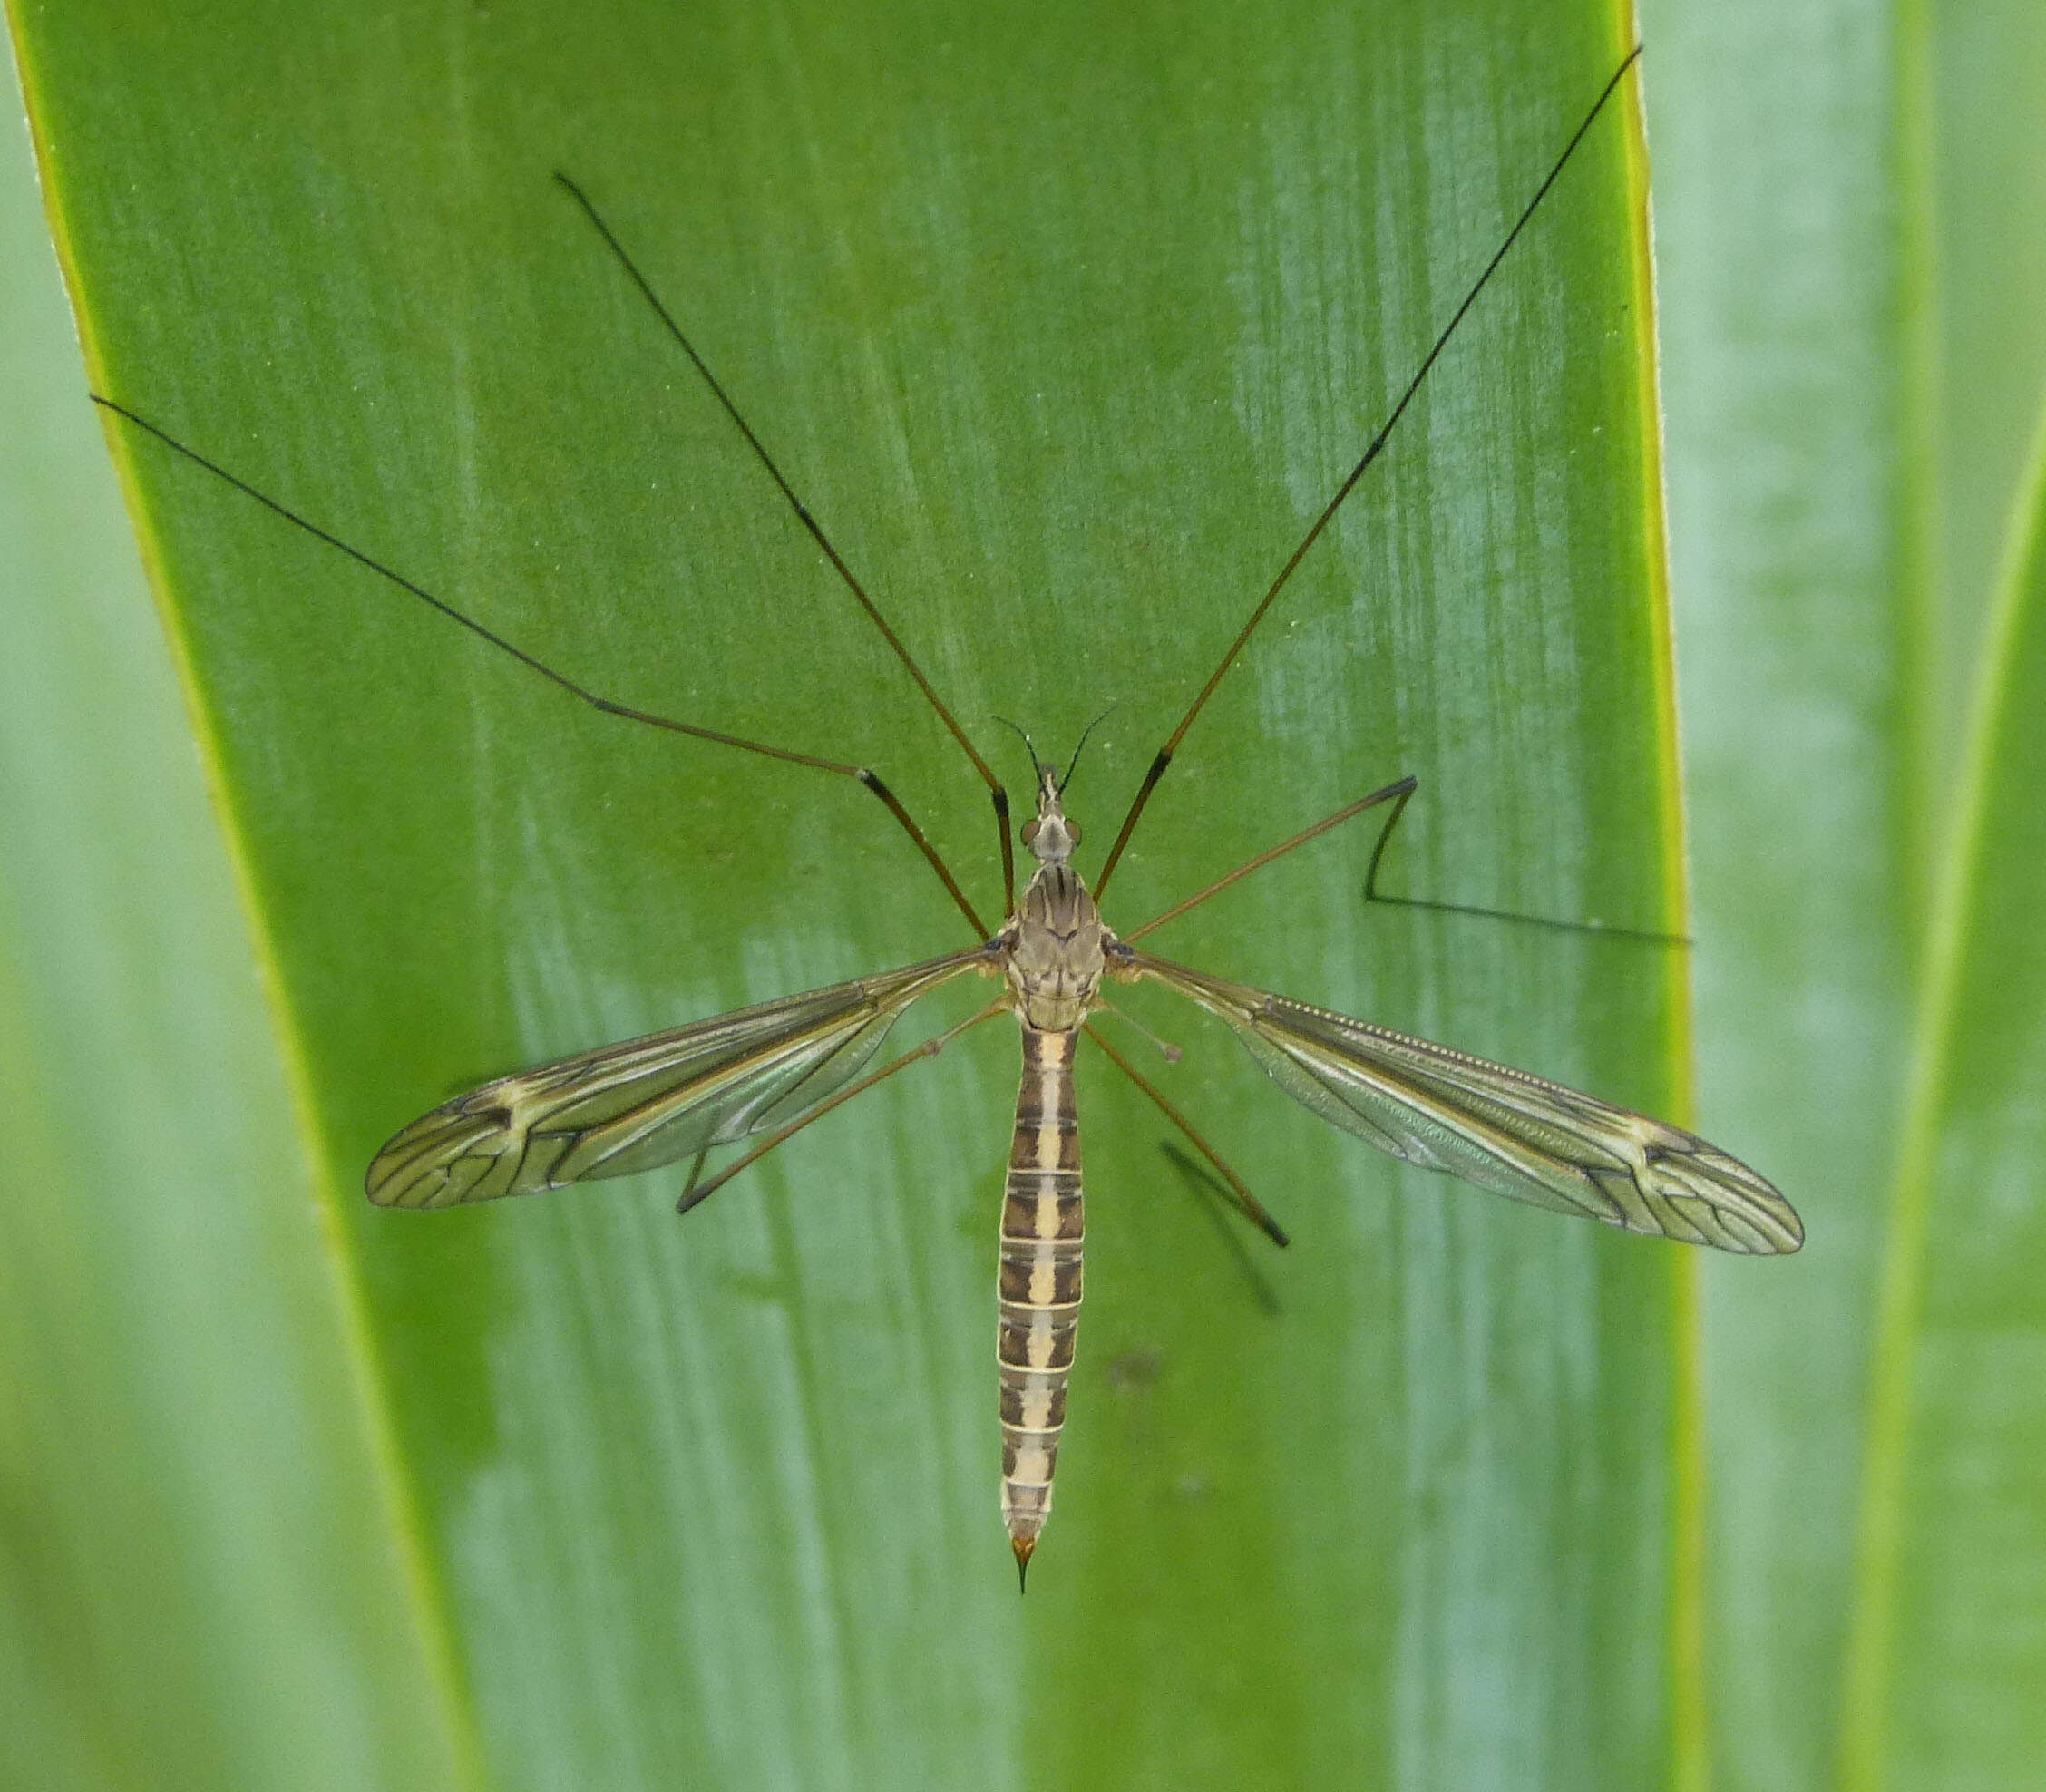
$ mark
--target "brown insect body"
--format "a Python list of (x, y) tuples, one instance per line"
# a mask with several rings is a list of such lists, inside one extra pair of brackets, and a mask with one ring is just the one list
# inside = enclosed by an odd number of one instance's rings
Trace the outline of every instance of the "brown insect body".
[(1038, 766), (1038, 815), (1024, 828), (1023, 842), (1040, 863), (1017, 911), (997, 936), (1010, 1003), (1022, 1023), (1023, 1066), (1003, 1206), (998, 1281), (998, 1359), (1003, 1436), (1002, 1512), (1020, 1575), (1050, 1510), (1051, 1491), (1083, 1289), (1084, 1213), (1073, 1062), (1079, 1029), (1095, 1002), (1115, 942), (1083, 881), (1068, 862), (1080, 832), (1063, 813), (1061, 790), (1054, 767)]

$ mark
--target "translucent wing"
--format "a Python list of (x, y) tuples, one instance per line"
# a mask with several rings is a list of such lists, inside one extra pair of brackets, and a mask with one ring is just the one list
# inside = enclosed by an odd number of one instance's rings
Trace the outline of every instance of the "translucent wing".
[(1779, 1192), (1746, 1166), (1695, 1135), (1534, 1076), (1277, 996), (1215, 979), (1135, 951), (1129, 961), (1135, 975), (1153, 977), (1228, 1020), (1278, 1085), (1314, 1112), (1402, 1161), (1437, 1170), (1510, 1198), (1635, 1231), (1752, 1255), (1795, 1252), (1804, 1241), (1801, 1222)]
[(857, 1076), (902, 1011), (929, 990), (992, 961), (984, 947), (883, 975), (851, 981), (736, 1011), (498, 1079), (437, 1108), (395, 1135), (374, 1158), (365, 1179), (370, 1201), (385, 1207), (437, 1208), (640, 1172), (795, 1119)]

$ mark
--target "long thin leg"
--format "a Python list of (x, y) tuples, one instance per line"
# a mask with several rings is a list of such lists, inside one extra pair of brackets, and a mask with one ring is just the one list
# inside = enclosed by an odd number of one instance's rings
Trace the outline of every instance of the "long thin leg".
[(1156, 1086), (1137, 1071), (1099, 1032), (1089, 1021), (1081, 1029), (1106, 1056), (1158, 1106), (1169, 1120), (1183, 1133), (1225, 1182), (1241, 1213), (1281, 1248), (1290, 1244), (1290, 1237), (1251, 1193), (1239, 1175)]
[(1370, 808), (1388, 802), (1404, 803), (1417, 786), (1417, 780), (1410, 775), (1356, 801), (1277, 845), (1260, 853), (1187, 899), (1130, 932), (1118, 936), (1125, 944), (1130, 943), (1194, 908), (1267, 864)]
[(872, 792), (904, 829), (981, 940), (989, 937), (987, 928), (932, 844), (889, 787), (871, 770), (723, 733), (625, 705), (589, 690), (415, 583), (295, 511), (181, 442), (137, 412), (95, 393), (92, 401), (134, 425), (314, 538), (341, 552), (598, 711), (668, 731), (851, 778)]
[(1393, 805), (1372, 852), (1363, 893), (1367, 901), (1515, 922), (1557, 931), (1583, 932), (1658, 944), (1690, 945), (1689, 937), (1614, 926), (1599, 921), (1567, 921), (1484, 907), (1383, 894), (1376, 890), (1377, 875), (1394, 827), (1418, 787), (1418, 780), (1410, 774), (1349, 804), (1275, 846), (1265, 850), (1180, 903), (1131, 931), (1117, 936), (1128, 944), (1201, 904), (1269, 863), (1369, 809), (1389, 802)]
[(1622, 927), (1600, 921), (1570, 921), (1534, 916), (1486, 907), (1383, 894), (1375, 887), (1381, 862), (1392, 833), (1417, 785), (1410, 777), (1394, 802), (1370, 857), (1363, 894), (1368, 902), (1509, 921), (1556, 931), (1583, 932), (1658, 944), (1688, 946), (1694, 942), (1687, 936)]
[(1097, 898), (1104, 891), (1155, 787), (1168, 768), (1184, 735), (1313, 544), (1379, 453), (1444, 349), (1598, 117), (1608, 99), (1642, 53), (1637, 44), (1617, 69), (1539, 187), (1435, 342), (1378, 433), (1283, 566), (1150, 766), (1093, 888)]
[(580, 206), (628, 276), (705, 382), (790, 505), (799, 521), (811, 535), (989, 787), (998, 823), (1004, 879), (1005, 917), (1014, 910), (1014, 862), (1008, 795), (1005, 789), (894, 630), (862, 587), (707, 365), (580, 187), (566, 174), (557, 171), (554, 177)]
[(964, 1032), (1006, 1010), (1008, 1004), (1005, 998), (997, 999), (975, 1015), (894, 1058), (882, 1068), (852, 1083), (795, 1121), (777, 1130), (706, 1182), (697, 1183), (704, 1159), (700, 1154), (677, 1206), (677, 1213), (686, 1213), (790, 1137), (840, 1105), (913, 1063), (934, 1057)]

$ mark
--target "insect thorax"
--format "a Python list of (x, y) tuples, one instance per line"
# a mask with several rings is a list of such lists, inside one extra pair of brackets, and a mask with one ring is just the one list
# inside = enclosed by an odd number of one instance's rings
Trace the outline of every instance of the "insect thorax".
[(1063, 862), (1043, 864), (1028, 887), (1018, 912), (1001, 931), (1005, 969), (1015, 1006), (1027, 1025), (1042, 1030), (1068, 1031), (1079, 1026), (1096, 998), (1112, 937), (1101, 922), (1093, 899), (1079, 876)]

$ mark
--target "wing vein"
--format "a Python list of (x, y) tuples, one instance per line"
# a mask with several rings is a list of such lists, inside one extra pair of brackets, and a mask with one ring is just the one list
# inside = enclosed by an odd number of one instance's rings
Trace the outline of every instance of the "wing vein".
[(1803, 1242), (1801, 1222), (1779, 1192), (1747, 1166), (1692, 1134), (1524, 1072), (1132, 951), (1127, 975), (1153, 978), (1225, 1019), (1274, 1081), (1311, 1111), (1402, 1161), (1441, 1172), (1511, 1199), (1636, 1231), (1753, 1255), (1794, 1252)]
[(986, 969), (997, 960), (988, 945), (894, 971), (784, 998), (494, 1080), (434, 1110), (395, 1135), (373, 1159), (366, 1180), (370, 1199), (385, 1206), (441, 1207), (640, 1172), (797, 1117), (820, 1105), (857, 1076), (899, 1017), (921, 997), (966, 973)]

